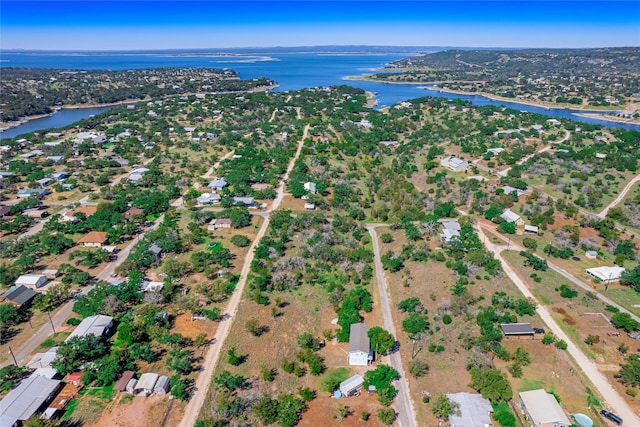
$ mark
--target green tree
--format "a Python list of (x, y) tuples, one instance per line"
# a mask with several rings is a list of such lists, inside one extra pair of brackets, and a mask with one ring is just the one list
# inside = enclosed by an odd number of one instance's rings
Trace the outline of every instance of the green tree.
[(433, 401), (431, 410), (433, 414), (437, 417), (441, 419), (448, 419), (449, 415), (459, 413), (459, 408), (457, 403), (449, 400), (444, 394), (441, 394)]
[(513, 358), (516, 362), (523, 366), (528, 366), (530, 363), (530, 355), (528, 351), (524, 348), (522, 347), (518, 347), (514, 353)]
[(368, 335), (370, 339), (370, 343), (371, 347), (375, 352), (379, 354), (383, 354), (392, 349), (395, 343), (395, 337), (391, 333), (380, 327), (378, 326), (372, 328), (368, 331)]
[(507, 401), (511, 399), (513, 394), (511, 386), (505, 375), (500, 370), (492, 368), (481, 368), (473, 367), (470, 372), (472, 380), (470, 386), (480, 392), (482, 396), (488, 399), (493, 403), (497, 403), (503, 401)]
[(60, 344), (57, 351), (57, 356), (51, 364), (53, 368), (57, 370), (62, 375), (66, 375), (78, 369), (84, 363), (96, 360), (104, 355), (108, 353), (108, 348), (100, 338), (94, 335), (90, 334), (85, 336), (75, 336)]
[(188, 390), (189, 386), (188, 380), (183, 378), (178, 374), (174, 374), (170, 379), (171, 395), (177, 399), (181, 401), (186, 401), (189, 396)]
[(640, 387), (640, 356), (636, 354), (631, 354), (628, 358), (625, 364), (623, 364), (620, 370), (616, 375), (616, 378), (623, 384), (627, 386), (636, 387)]
[(268, 396), (264, 396), (254, 404), (252, 408), (252, 412), (261, 420), (264, 425), (269, 425), (274, 423), (277, 421), (279, 412), (279, 405), (278, 401)]
[(393, 408), (389, 407), (384, 407), (378, 409), (376, 414), (380, 421), (383, 425), (392, 425), (395, 420), (396, 416), (395, 410)]
[(408, 364), (409, 373), (413, 376), (417, 378), (421, 377), (427, 374), (429, 370), (429, 365), (425, 362), (419, 359), (411, 359)]
[(621, 275), (620, 280), (620, 284), (627, 286), (634, 287), (636, 291), (640, 292), (640, 264), (634, 268), (625, 270)]
[(420, 314), (416, 313), (410, 313), (408, 317), (403, 320), (402, 324), (403, 330), (412, 336), (424, 331), (428, 328), (428, 321), (426, 317)]

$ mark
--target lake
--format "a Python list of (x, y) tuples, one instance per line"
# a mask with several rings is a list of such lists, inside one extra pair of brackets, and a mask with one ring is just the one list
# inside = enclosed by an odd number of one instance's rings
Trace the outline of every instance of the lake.
[[(175, 54), (3, 54), (0, 67), (21, 67), (117, 70), (166, 67), (199, 67), (232, 68), (244, 79), (265, 76), (278, 82), (279, 86), (275, 91), (286, 91), (312, 87), (346, 84), (375, 93), (379, 108), (392, 105), (408, 99), (429, 96), (468, 100), (475, 105), (496, 105), (546, 115), (551, 117), (572, 119), (577, 121), (619, 128), (640, 130), (640, 125), (623, 124), (576, 116), (568, 109), (548, 109), (516, 103), (497, 101), (478, 95), (462, 95), (446, 93), (418, 85), (392, 84), (344, 79), (344, 77), (370, 73), (390, 62), (407, 56), (399, 53), (386, 54), (376, 53), (367, 54), (339, 53), (273, 53), (266, 51), (244, 55), (198, 54), (189, 55)], [(65, 109), (45, 119), (35, 120), (0, 134), (0, 138), (8, 138), (40, 129), (65, 126), (96, 113), (87, 109), (69, 110)]]

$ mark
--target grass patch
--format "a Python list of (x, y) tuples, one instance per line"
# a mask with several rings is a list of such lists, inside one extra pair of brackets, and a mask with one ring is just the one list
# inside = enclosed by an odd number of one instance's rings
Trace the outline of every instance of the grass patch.
[(636, 315), (640, 315), (640, 308), (635, 306), (640, 306), (640, 293), (635, 290), (631, 288), (623, 287), (618, 288), (612, 288), (602, 293), (620, 305)]
[(47, 349), (53, 347), (62, 342), (71, 334), (67, 332), (58, 332), (53, 334), (40, 343), (39, 347), (45, 349)]
[(539, 389), (544, 388), (545, 382), (544, 380), (530, 380), (526, 378), (522, 378), (522, 386), (519, 391), (519, 392), (535, 390)]
[(86, 389), (85, 395), (90, 396), (103, 400), (111, 401), (115, 397), (116, 393), (113, 389), (113, 385), (108, 386)]
[(331, 393), (336, 390), (339, 384), (345, 380), (350, 377), (350, 370), (345, 367), (340, 368), (330, 369), (324, 374), (320, 377), (320, 389), (324, 392)]
[(70, 420), (78, 405), (79, 401), (80, 400), (74, 398), (66, 405), (64, 417), (63, 415), (62, 420), (66, 421)]
[(505, 427), (516, 427), (516, 417), (511, 410), (507, 402), (502, 402), (498, 404), (491, 404), (494, 410), (493, 414), (493, 418), (498, 422), (500, 426)]

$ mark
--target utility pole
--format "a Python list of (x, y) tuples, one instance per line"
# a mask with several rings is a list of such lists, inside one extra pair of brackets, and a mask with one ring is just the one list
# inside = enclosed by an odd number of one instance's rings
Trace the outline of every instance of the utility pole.
[(14, 362), (15, 366), (18, 366), (15, 356), (10, 346), (8, 346), (8, 351), (12, 357), (12, 358)]
[(52, 321), (52, 319), (50, 315), (50, 312), (47, 311), (48, 319), (49, 317), (50, 324), (52, 327), (53, 332), (55, 335), (56, 330), (54, 325)]

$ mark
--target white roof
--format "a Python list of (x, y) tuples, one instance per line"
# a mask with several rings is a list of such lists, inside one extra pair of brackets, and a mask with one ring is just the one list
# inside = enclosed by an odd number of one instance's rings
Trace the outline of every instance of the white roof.
[(48, 399), (51, 394), (58, 388), (60, 381), (47, 378), (40, 376), (30, 376), (20, 382), (18, 386), (11, 390), (0, 402), (0, 418), (4, 419), (8, 417), (24, 421), (30, 418)]
[(508, 222), (516, 222), (520, 220), (520, 216), (514, 212), (509, 209), (505, 209), (505, 211), (501, 214), (501, 218)]
[(538, 233), (539, 229), (538, 226), (529, 225), (525, 225), (524, 228), (525, 231), (531, 232)]
[(572, 424), (562, 408), (558, 403), (554, 396), (542, 389), (518, 393), (531, 419), (533, 425), (550, 424), (559, 423), (562, 425), (568, 426)]
[(449, 400), (459, 405), (459, 413), (449, 415), (449, 421), (452, 427), (485, 427), (493, 424), (489, 414), (493, 409), (490, 402), (478, 394), (463, 392), (452, 394), (446, 395)]
[(113, 318), (109, 316), (103, 315), (94, 315), (96, 316), (91, 316), (84, 319), (69, 336), (65, 341), (67, 341), (76, 336), (85, 336), (90, 334), (94, 335), (98, 337), (102, 337), (106, 330), (109, 329), (112, 325)]
[(621, 275), (625, 270), (624, 268), (616, 266), (603, 266), (599, 267), (585, 269), (589, 274), (596, 277), (602, 281), (612, 281), (619, 280)]
[(36, 353), (30, 361), (26, 366), (30, 369), (46, 368), (50, 367), (50, 363), (56, 358), (57, 354), (58, 346), (50, 348), (47, 352), (41, 353)]
[(159, 377), (158, 373), (143, 373), (140, 377), (135, 387), (135, 390), (144, 390), (153, 391), (155, 385)]
[(468, 164), (466, 161), (456, 157), (453, 157), (449, 159), (449, 165), (454, 168), (459, 166)]
[(450, 220), (448, 221), (442, 221), (442, 225), (444, 230), (454, 231), (459, 232), (461, 229), (461, 227), (457, 220)]
[(18, 277), (15, 282), (16, 285), (26, 285), (24, 286), (33, 285), (31, 286), (38, 284), (40, 281), (45, 280), (46, 282), (46, 278), (44, 275), (40, 274), (25, 274)]
[(363, 377), (357, 374), (340, 383), (339, 387), (340, 391), (344, 394), (348, 394), (362, 386), (364, 381)]

